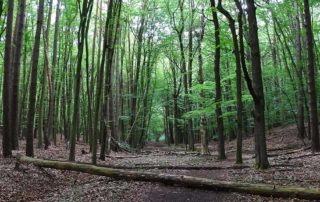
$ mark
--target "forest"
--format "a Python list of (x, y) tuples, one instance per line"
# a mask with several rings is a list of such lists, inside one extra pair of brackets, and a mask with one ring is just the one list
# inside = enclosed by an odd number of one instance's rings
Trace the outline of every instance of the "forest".
[(320, 141), (319, 136), (320, 74), (320, 0), (0, 0), (0, 193), (0, 201), (154, 201), (320, 201)]

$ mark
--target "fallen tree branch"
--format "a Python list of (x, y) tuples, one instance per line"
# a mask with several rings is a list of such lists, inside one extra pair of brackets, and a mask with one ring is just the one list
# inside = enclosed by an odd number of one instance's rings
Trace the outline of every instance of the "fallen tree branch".
[(223, 181), (180, 175), (160, 174), (148, 172), (131, 171), (101, 167), (85, 164), (37, 159), (19, 155), (17, 158), (17, 163), (25, 163), (46, 168), (53, 168), (63, 170), (67, 170), (87, 173), (97, 175), (109, 177), (122, 180), (129, 180), (153, 182), (157, 182), (167, 184), (173, 184), (188, 187), (205, 189), (219, 191), (229, 191), (275, 197), (285, 197), (287, 198), (294, 197), (302, 199), (320, 199), (320, 189), (284, 186), (279, 186), (267, 184), (255, 184)]
[(292, 157), (288, 157), (288, 160), (299, 159), (300, 158), (311, 157), (320, 155), (320, 153), (309, 153), (307, 154), (306, 154), (298, 156)]
[[(311, 147), (309, 146), (307, 147), (305, 147), (298, 149), (290, 151), (277, 153), (269, 154), (268, 153), (268, 157), (274, 157), (287, 155), (292, 154), (298, 153), (304, 151), (311, 149)], [(255, 154), (254, 156), (251, 158), (255, 158)]]
[(110, 155), (106, 156), (106, 157), (114, 159), (118, 159), (141, 158), (150, 157), (173, 156), (198, 156), (202, 155), (198, 152), (164, 152), (166, 153), (155, 154), (149, 153), (145, 154), (141, 154), (133, 156), (114, 156)]

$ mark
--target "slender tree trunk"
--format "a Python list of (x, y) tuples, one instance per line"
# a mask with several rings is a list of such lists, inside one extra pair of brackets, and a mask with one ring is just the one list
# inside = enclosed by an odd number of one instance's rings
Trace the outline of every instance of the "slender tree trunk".
[(221, 80), (220, 75), (220, 59), (221, 55), (220, 40), (220, 28), (217, 14), (215, 4), (215, 0), (211, 0), (212, 13), (215, 31), (215, 57), (214, 72), (215, 76), (216, 92), (215, 98), (216, 112), (217, 126), (217, 130), (219, 138), (219, 145), (218, 149), (219, 157), (220, 160), (226, 159), (224, 144), (224, 125), (223, 121), (221, 104), (222, 100)]
[(42, 73), (41, 86), (41, 90), (39, 102), (39, 108), (38, 131), (37, 129), (38, 148), (41, 148), (43, 144), (43, 139), (44, 137), (46, 143), (45, 145), (45, 149), (47, 149), (49, 145), (49, 142), (47, 134), (47, 127), (46, 130), (44, 126), (45, 118), (44, 120), (45, 102), (46, 90), (47, 78), (48, 70), (49, 66), (48, 55), (47, 55), (49, 47), (49, 36), (51, 20), (52, 7), (52, 3), (53, 1), (52, 0), (49, 2), (49, 8), (47, 18), (47, 23), (46, 28), (44, 31), (43, 37), (45, 53), (44, 60), (44, 64)]
[(295, 0), (294, 3), (295, 13), (296, 11), (295, 32), (296, 36), (295, 37), (296, 59), (296, 73), (298, 81), (298, 95), (297, 112), (297, 116), (298, 122), (297, 120), (298, 126), (297, 124), (298, 130), (298, 136), (303, 139), (305, 136), (304, 114), (304, 96), (303, 77), (302, 56), (301, 36), (300, 15), (299, 8), (299, 4), (298, 0)]
[[(180, 87), (178, 87), (178, 83), (177, 81), (178, 77), (176, 73), (176, 68), (173, 63), (174, 58), (169, 58), (170, 62), (170, 67), (172, 72), (173, 86), (173, 94), (172, 92), (173, 105), (174, 127), (174, 142), (175, 146), (176, 146), (181, 143), (182, 143), (182, 131), (180, 127), (179, 119), (181, 119), (180, 114), (180, 110), (178, 105), (178, 101), (180, 92)], [(180, 86), (181, 82), (179, 85)], [(171, 55), (170, 57), (172, 57)]]
[(2, 16), (3, 10), (3, 0), (0, 0), (0, 18)]
[[(19, 133), (21, 131), (19, 138), (20, 138), (26, 134), (22, 132), (26, 129), (24, 128), (26, 127), (22, 126), (22, 123), (25, 118), (25, 103), (27, 96), (28, 89), (31, 75), (31, 70), (29, 69), (28, 71), (27, 62), (27, 51), (29, 50), (27, 46), (26, 39), (27, 41), (26, 37), (24, 37), (24, 41), (23, 60), (23, 73), (22, 82), (22, 95), (20, 101), (20, 105), (18, 117), (19, 117), (18, 122), (18, 129)], [(25, 34), (28, 26), (28, 20), (26, 20), (26, 24), (24, 30), (24, 32)]]
[(59, 108), (55, 108), (55, 93), (56, 89), (55, 84), (55, 74), (57, 63), (57, 55), (58, 47), (59, 35), (60, 15), (60, 0), (58, 0), (56, 6), (56, 16), (55, 21), (54, 36), (53, 47), (52, 62), (52, 66), (49, 71), (50, 72), (51, 79), (50, 77), (48, 78), (50, 86), (49, 87), (49, 101), (48, 122), (48, 127), (47, 125), (48, 131), (48, 136), (53, 139), (55, 146), (56, 144), (56, 134), (54, 134), (54, 131), (53, 126), (55, 122), (54, 120), (58, 120), (54, 117), (55, 112), (56, 111), (54, 110)]
[[(44, 101), (46, 92), (46, 82), (47, 82), (46, 78), (48, 67), (46, 63), (43, 68), (41, 80), (41, 90), (39, 100), (39, 115), (38, 122), (37, 139), (38, 141), (37, 146), (38, 148), (42, 148), (43, 144), (44, 130), (44, 116), (45, 105)], [(47, 52), (48, 51), (47, 42), (44, 42), (44, 50), (45, 48)], [(44, 35), (44, 41), (46, 40)]]
[(34, 119), (35, 115), (36, 94), (37, 90), (37, 78), (38, 68), (39, 54), (41, 35), (41, 30), (43, 25), (44, 11), (44, 0), (40, 0), (39, 2), (38, 11), (37, 22), (35, 38), (34, 44), (31, 61), (32, 72), (31, 75), (31, 81), (29, 93), (29, 97), (28, 118), (27, 128), (26, 149), (26, 155), (31, 157), (34, 155), (33, 142)]
[[(120, 52), (121, 56), (120, 66), (120, 70), (119, 87), (120, 105), (120, 111), (119, 115), (122, 116), (124, 115), (124, 110), (125, 100), (123, 96), (122, 96), (124, 92), (124, 65), (125, 53), (126, 45), (125, 41), (126, 35), (126, 31), (123, 35), (122, 40), (122, 44), (123, 44)], [(120, 140), (124, 140), (125, 138), (125, 127), (124, 120), (121, 118), (119, 118), (119, 134)], [(124, 30), (127, 30), (125, 26)]]
[[(178, 4), (179, 9), (180, 13), (179, 25), (175, 24), (174, 28), (178, 35), (179, 47), (180, 54), (181, 60), (181, 67), (182, 80), (184, 91), (184, 103), (185, 107), (184, 111), (189, 113), (190, 109), (189, 101), (188, 97), (189, 91), (187, 65), (185, 53), (184, 40), (185, 22), (184, 24), (185, 19), (184, 14), (184, 0), (180, 0)], [(190, 143), (189, 140), (190, 135), (191, 131), (191, 126), (189, 121), (187, 120), (185, 135), (183, 136), (185, 145), (187, 146)]]
[(79, 124), (78, 126), (79, 108), (80, 102), (79, 95), (80, 97), (81, 77), (81, 69), (82, 65), (83, 51), (85, 43), (86, 30), (89, 29), (89, 22), (91, 17), (91, 13), (93, 4), (93, 0), (84, 0), (82, 5), (82, 9), (80, 19), (79, 31), (78, 36), (78, 49), (77, 62), (76, 73), (75, 82), (74, 101), (72, 123), (72, 127), (70, 141), (70, 147), (69, 160), (71, 161), (75, 161), (75, 153), (76, 137), (78, 129)]
[[(204, 84), (203, 73), (203, 64), (202, 47), (202, 43), (204, 38), (205, 26), (205, 21), (204, 10), (202, 9), (201, 13), (200, 26), (200, 30), (197, 34), (198, 42), (198, 64), (199, 68), (198, 73), (198, 80), (199, 84), (203, 85)], [(206, 118), (203, 116), (201, 116), (200, 119), (199, 133), (201, 141), (202, 149), (201, 147), (201, 152), (204, 156), (205, 155), (209, 154), (208, 141), (208, 135), (206, 129)], [(203, 89), (200, 93), (200, 98), (203, 99), (205, 98)], [(201, 102), (200, 106), (201, 108), (205, 106)]]
[[(243, 109), (242, 98), (242, 82), (241, 77), (242, 79), (241, 72), (241, 63), (239, 47), (238, 39), (236, 31), (235, 22), (235, 21), (232, 17), (229, 12), (225, 10), (222, 6), (221, 0), (219, 0), (218, 6), (218, 10), (224, 15), (225, 15), (229, 22), (229, 26), (232, 34), (234, 49), (233, 51), (235, 56), (236, 62), (236, 82), (237, 92), (236, 96), (237, 104), (237, 146), (236, 163), (242, 164), (242, 146), (243, 126), (242, 113)], [(242, 13), (241, 16), (242, 18)]]
[[(87, 134), (87, 138), (89, 135), (90, 143), (90, 151), (91, 149), (92, 144), (93, 124), (93, 112), (92, 114), (93, 108), (92, 101), (94, 89), (94, 70), (96, 63), (95, 65), (96, 49), (96, 45), (97, 31), (98, 17), (101, 17), (101, 12), (99, 12), (100, 1), (98, 0), (96, 4), (96, 7), (94, 25), (93, 41), (92, 50), (92, 57), (91, 64), (90, 66), (89, 63), (88, 46), (88, 42), (86, 39), (86, 54), (87, 52), (86, 61), (86, 86), (88, 103), (87, 107), (88, 121), (87, 119), (88, 127), (86, 132)], [(99, 50), (100, 48), (100, 40), (99, 42)], [(98, 64), (100, 59), (101, 58), (98, 58)], [(89, 65), (91, 68), (89, 71)]]
[(120, 25), (120, 17), (122, 5), (122, 0), (118, 0), (115, 5), (115, 9), (114, 9), (112, 18), (110, 22), (109, 34), (108, 35), (109, 40), (108, 44), (110, 44), (108, 48), (108, 53), (106, 67), (106, 71), (105, 92), (105, 97), (106, 97), (105, 101), (105, 105), (109, 105), (106, 107), (108, 111), (108, 117), (105, 116), (106, 120), (108, 120), (107, 125), (107, 129), (111, 132), (108, 132), (107, 145), (107, 153), (109, 154), (111, 150), (116, 148), (111, 148), (111, 138), (117, 139), (116, 137), (114, 125), (115, 124), (114, 117), (114, 105), (113, 107), (114, 96), (112, 88), (113, 83), (114, 71), (114, 58), (115, 46), (119, 37), (114, 33), (119, 29)]
[[(137, 118), (138, 120), (137, 113), (137, 103), (138, 85), (140, 74), (141, 65), (143, 38), (143, 34), (145, 30), (145, 19), (146, 15), (142, 14), (139, 24), (139, 26), (137, 38), (137, 43), (138, 47), (137, 52), (136, 58), (137, 56), (136, 65), (136, 70), (133, 82), (131, 85), (133, 85), (132, 88), (131, 112), (130, 117), (129, 143), (133, 148), (137, 147), (137, 139), (136, 134), (138, 133), (137, 128)], [(146, 11), (147, 7), (147, 1), (145, 0), (143, 2), (143, 11)]]
[(263, 83), (261, 65), (261, 59), (259, 43), (257, 22), (256, 13), (255, 0), (247, 0), (248, 12), (249, 34), (251, 53), (253, 83), (252, 84), (253, 90), (255, 94), (254, 103), (254, 128), (255, 140), (256, 162), (256, 167), (259, 169), (265, 169), (269, 167), (269, 161), (268, 163), (267, 153), (265, 133), (265, 117), (264, 113), (265, 109), (265, 105), (263, 87)]
[(145, 139), (148, 128), (148, 118), (150, 113), (149, 109), (150, 103), (150, 98), (148, 97), (152, 97), (152, 94), (150, 94), (151, 83), (152, 75), (151, 76), (153, 66), (154, 64), (154, 57), (156, 57), (152, 54), (153, 50), (152, 40), (152, 36), (149, 36), (148, 43), (147, 57), (147, 61), (145, 66), (146, 70), (146, 83), (143, 87), (143, 89), (145, 89), (143, 93), (143, 102), (142, 100), (143, 105), (142, 126), (142, 130), (139, 141), (139, 147), (142, 148), (144, 143), (144, 139)]
[[(45, 75), (47, 78), (48, 87), (49, 93), (49, 104), (48, 102), (49, 107), (47, 119), (47, 125), (45, 126), (44, 133), (44, 149), (48, 149), (49, 145), (51, 144), (50, 141), (50, 133), (52, 129), (52, 123), (49, 123), (49, 121), (52, 122), (52, 118), (53, 112), (52, 113), (53, 103), (54, 105), (53, 101), (52, 90), (53, 92), (51, 77), (52, 74), (50, 66), (49, 57), (49, 52), (50, 42), (49, 44), (50, 39), (49, 34), (50, 36), (51, 18), (52, 14), (53, 0), (50, 1), (47, 23), (45, 45), (46, 45), (45, 48), (47, 51), (45, 51), (45, 65), (47, 69), (47, 74)], [(50, 131), (49, 128), (50, 124), (51, 126)]]
[(10, 66), (12, 57), (11, 52), (12, 54), (12, 33), (14, 5), (14, 1), (10, 0), (8, 0), (7, 4), (8, 6), (7, 18), (6, 29), (5, 52), (4, 61), (4, 70), (3, 93), (3, 142), (2, 140), (3, 156), (6, 157), (10, 157), (12, 154), (12, 143), (11, 136), (12, 132), (11, 127), (11, 119), (12, 121), (11, 112), (11, 98), (10, 100), (11, 95), (10, 90), (11, 92), (11, 87), (12, 71)]
[(21, 0), (19, 4), (19, 10), (17, 18), (17, 25), (15, 33), (14, 42), (15, 50), (13, 60), (13, 72), (12, 93), (12, 112), (11, 110), (12, 116), (11, 114), (12, 120), (12, 148), (17, 150), (18, 146), (19, 125), (18, 123), (19, 119), (18, 118), (18, 114), (19, 92), (20, 73), (21, 59), (21, 55), (23, 38), (25, 21), (25, 14), (26, 2), (25, 0)]
[[(120, 57), (121, 47), (117, 47), (116, 51), (115, 62), (115, 99), (114, 106), (115, 110), (114, 123), (115, 137), (114, 137), (116, 141), (119, 141), (120, 139), (121, 133), (119, 130), (119, 125), (120, 121), (119, 120), (119, 116), (121, 104), (120, 83), (121, 79), (120, 78), (120, 69), (121, 64)], [(119, 43), (117, 44), (122, 44), (122, 40), (121, 42), (122, 36), (122, 29), (120, 26), (119, 29), (116, 31), (119, 33), (118, 38)], [(115, 148), (116, 150), (118, 149), (116, 148)]]
[[(194, 0), (189, 0), (190, 7), (191, 11), (190, 19), (189, 38), (188, 37), (189, 43), (188, 47), (189, 45), (188, 60), (189, 58), (188, 65), (188, 86), (189, 94), (191, 94), (192, 84), (192, 80), (193, 52), (193, 40), (194, 20), (194, 16), (196, 9), (194, 4)], [(190, 151), (194, 151), (195, 150), (194, 141), (193, 122), (191, 118), (188, 120), (189, 140), (188, 138), (189, 145), (189, 149)], [(191, 101), (189, 100), (187, 107), (189, 107), (188, 111), (192, 111), (191, 105)]]
[[(102, 86), (103, 82), (104, 72), (107, 54), (108, 52), (109, 41), (110, 41), (108, 37), (112, 36), (108, 36), (109, 32), (109, 27), (110, 21), (112, 17), (113, 7), (113, 0), (110, 0), (108, 6), (108, 12), (106, 21), (105, 26), (104, 41), (102, 51), (102, 57), (99, 69), (98, 70), (96, 93), (96, 97), (94, 115), (93, 135), (92, 150), (92, 164), (96, 164), (97, 145), (98, 127), (99, 118), (100, 112), (100, 105), (102, 92), (103, 88)], [(101, 142), (101, 146), (100, 157), (101, 160), (105, 160), (105, 156), (106, 138), (106, 133), (107, 132), (103, 131)], [(104, 125), (107, 123), (103, 123)]]
[(316, 91), (315, 70), (315, 66), (314, 41), (312, 27), (310, 11), (309, 4), (309, 0), (304, 0), (305, 27), (307, 39), (308, 71), (308, 87), (310, 99), (309, 103), (311, 127), (312, 147), (312, 152), (316, 152), (320, 151), (319, 132), (318, 120), (317, 107), (317, 95)]
[[(245, 48), (244, 43), (244, 36), (243, 23), (244, 15), (241, 4), (239, 0), (234, 0), (235, 4), (239, 11), (238, 17), (239, 31), (239, 47), (240, 55), (241, 65), (244, 75), (245, 80), (247, 84), (249, 91), (253, 98), (254, 96), (255, 98), (255, 93), (253, 92), (252, 83), (251, 79), (250, 79), (246, 64)], [(247, 134), (249, 132), (248, 127), (248, 120), (245, 118), (247, 113), (246, 112), (244, 109), (243, 119), (244, 125), (244, 129)], [(238, 137), (237, 144), (240, 144), (239, 139)]]

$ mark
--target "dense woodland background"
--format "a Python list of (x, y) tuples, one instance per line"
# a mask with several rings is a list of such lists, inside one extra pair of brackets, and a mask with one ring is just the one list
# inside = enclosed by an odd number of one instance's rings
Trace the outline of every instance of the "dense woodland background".
[(318, 113), (319, 63), (320, 17), (319, 2), (306, 0), (282, 1), (259, 0), (209, 1), (185, 0), (170, 1), (98, 0), (69, 1), (65, 0), (0, 1), (0, 68), (3, 73), (1, 79), (1, 124), (3, 128), (2, 154), (6, 157), (19, 148), (19, 139), (26, 139), (26, 155), (34, 156), (33, 141), (38, 148), (47, 149), (56, 143), (59, 136), (63, 137), (70, 151), (69, 160), (74, 162), (76, 142), (82, 141), (90, 145), (92, 163), (97, 164), (97, 150), (102, 161), (110, 151), (129, 150), (140, 151), (148, 141), (164, 141), (168, 144), (179, 145), (184, 144), (186, 149), (193, 151), (196, 143), (201, 143), (201, 154), (209, 154), (208, 142), (213, 139), (219, 140), (218, 149), (219, 159), (225, 159), (225, 139), (232, 140), (237, 138), (237, 163), (242, 163), (242, 137), (255, 134), (256, 167), (264, 169), (269, 167), (266, 144), (266, 130), (282, 125), (296, 124), (299, 138), (306, 144), (311, 143), (313, 152), (319, 151)]
[[(319, 154), (320, 148), (318, 118), (320, 83), (319, 79), (320, 55), (320, 2), (316, 0), (155, 0), (7, 0), (0, 0), (0, 68), (1, 74), (0, 121), (2, 141), (1, 156), (5, 158), (15, 156), (23, 150), (27, 157), (47, 157), (50, 152), (57, 152), (49, 158), (62, 160), (57, 148), (66, 148), (62, 158), (74, 162), (81, 155), (88, 155), (94, 165), (111, 157), (113, 152), (139, 154), (146, 148), (152, 154), (153, 150), (164, 152), (163, 146), (150, 149), (150, 142), (161, 142), (167, 144), (167, 149), (188, 151), (191, 156), (197, 152), (202, 155), (192, 160), (214, 154), (223, 166), (223, 160), (241, 165), (245, 160), (244, 170), (247, 163), (259, 170), (277, 166), (273, 162), (288, 163), (271, 157), (278, 156), (269, 152), (285, 149), (299, 149), (281, 155), (312, 150), (307, 156), (312, 158)], [(247, 151), (254, 151), (255, 162), (248, 161)], [(290, 130), (282, 133), (276, 127), (289, 126)], [(279, 140), (282, 144), (285, 140), (280, 149), (275, 147)], [(82, 171), (79, 165), (76, 171)], [(177, 167), (165, 167), (172, 170)]]

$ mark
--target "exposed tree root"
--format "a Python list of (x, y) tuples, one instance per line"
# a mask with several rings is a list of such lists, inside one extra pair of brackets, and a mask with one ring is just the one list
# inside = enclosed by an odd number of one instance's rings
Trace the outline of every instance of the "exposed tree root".
[(198, 188), (219, 191), (229, 191), (275, 197), (285, 197), (287, 198), (294, 197), (302, 199), (320, 199), (320, 189), (285, 186), (279, 186), (267, 184), (255, 184), (234, 182), (220, 181), (202, 178), (180, 175), (160, 174), (148, 172), (135, 171), (131, 171), (120, 169), (116, 169), (101, 167), (85, 164), (37, 159), (24, 156), (17, 156), (17, 162), (22, 163), (32, 164), (36, 166), (47, 168), (53, 168), (63, 170), (67, 170), (87, 173), (97, 175), (111, 177), (116, 179), (125, 180), (145, 181), (152, 182), (156, 182), (173, 185), (174, 184), (187, 187)]

